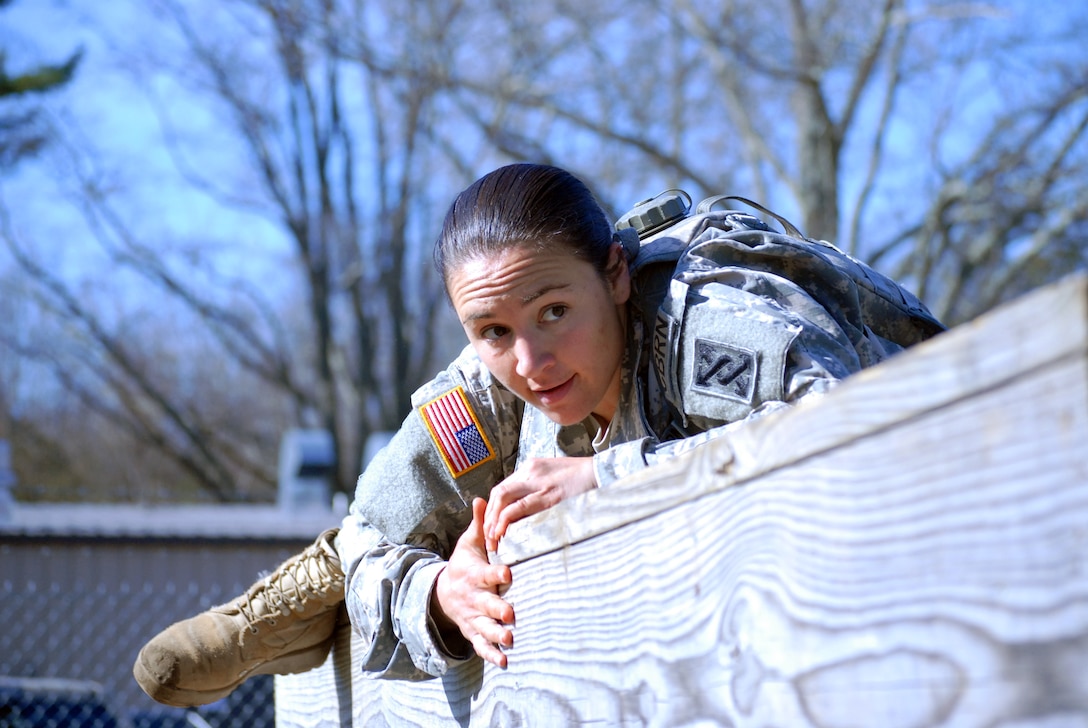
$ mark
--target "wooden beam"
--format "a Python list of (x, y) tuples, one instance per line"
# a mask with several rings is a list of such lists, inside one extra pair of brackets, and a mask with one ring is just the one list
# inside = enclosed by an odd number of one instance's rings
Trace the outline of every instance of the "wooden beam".
[(365, 680), (351, 663), (352, 636), (344, 630), (327, 665), (304, 675), (277, 678), (278, 725), (614, 725), (953, 726), (1088, 725), (1088, 281), (1082, 276), (1054, 285), (862, 373), (822, 399), (757, 422), (685, 456), (516, 524), (499, 550), (515, 576), (508, 594), (519, 618), (507, 671), (473, 664), (440, 680), (417, 683)]

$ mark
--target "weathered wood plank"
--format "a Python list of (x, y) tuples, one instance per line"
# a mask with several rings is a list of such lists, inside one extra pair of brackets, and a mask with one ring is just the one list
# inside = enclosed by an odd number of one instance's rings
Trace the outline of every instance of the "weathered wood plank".
[[(611, 491), (596, 491), (558, 505), (546, 513), (514, 525), (500, 546), (502, 561), (512, 564), (614, 528), (710, 492), (758, 478), (762, 474), (881, 431), (929, 411), (985, 393), (1067, 357), (1082, 357), (1088, 349), (1088, 280), (1082, 276), (1042, 290), (1014, 302), (995, 313), (959, 327), (873, 369), (858, 373), (825, 401), (805, 402), (784, 416), (755, 423), (730, 437), (730, 448), (719, 446), (701, 455), (710, 461), (696, 465), (682, 457), (625, 480), (624, 508), (602, 507), (598, 502), (612, 498)], [(706, 477), (693, 477), (692, 467), (706, 467)]]
[(479, 693), (483, 672), (482, 661), (474, 661), (440, 680), (413, 682), (368, 679), (361, 677), (360, 647), (346, 622), (339, 631), (329, 659), (320, 667), (305, 674), (276, 677), (277, 726), (324, 728), (332, 726), (378, 727), (385, 726), (468, 726), (473, 697)]
[(643, 474), (623, 487), (600, 491), (517, 525), (502, 553), (514, 566), (510, 598), (519, 616), (508, 670), (472, 666), (440, 681), (401, 683), (350, 679), (350, 636), (344, 632), (329, 663), (306, 675), (277, 678), (278, 725), (569, 725), (990, 726), (1088, 726), (1088, 285), (1081, 277), (1050, 289), (855, 378), (822, 401), (748, 427), (729, 451), (719, 442)]
[[(1075, 446), (1086, 432), (1082, 404), (1040, 422), (1009, 419), (988, 424), (984, 446), (948, 446), (948, 439), (977, 427), (979, 408), (964, 407), (912, 421), (910, 425), (776, 472), (752, 484), (708, 496), (557, 553), (525, 562), (514, 574), (519, 625), (510, 659), (523, 685), (578, 699), (578, 721), (609, 724), (880, 725), (991, 725), (1005, 720), (1043, 717), (1063, 708), (1088, 719), (1088, 473), (1073, 449), (1033, 451), (1034, 436)], [(1003, 404), (1024, 409), (1037, 406), (1037, 392), (1029, 386), (1007, 394)], [(565, 721), (569, 707), (559, 702), (546, 716)], [(888, 452), (911, 456), (917, 463), (908, 469)], [(1059, 383), (1085, 370), (1055, 371)]]

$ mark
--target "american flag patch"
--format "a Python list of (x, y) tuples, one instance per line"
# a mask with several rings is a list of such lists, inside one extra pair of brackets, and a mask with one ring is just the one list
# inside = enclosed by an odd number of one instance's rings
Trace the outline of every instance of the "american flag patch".
[(442, 457), (455, 479), (473, 468), (494, 458), (494, 452), (483, 431), (462, 387), (457, 387), (422, 406), (420, 412)]

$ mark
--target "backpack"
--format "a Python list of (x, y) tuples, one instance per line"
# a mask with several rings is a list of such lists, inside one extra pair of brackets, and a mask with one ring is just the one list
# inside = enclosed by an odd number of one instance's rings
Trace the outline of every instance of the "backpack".
[[(822, 335), (842, 352), (844, 335), (857, 356), (855, 367), (866, 367), (946, 330), (922, 302), (902, 286), (827, 242), (808, 239), (787, 220), (745, 198), (722, 195), (705, 199), (691, 212), (691, 197), (681, 190), (670, 190), (639, 204), (615, 222), (616, 235), (630, 256), (634, 300), (644, 322), (653, 329), (650, 358), (665, 398), (686, 424), (693, 414), (697, 424), (740, 419), (762, 402), (783, 399), (782, 378), (788, 349), (795, 336), (815, 336), (813, 348), (820, 351)], [(726, 200), (737, 200), (776, 220), (785, 232), (778, 232), (749, 212), (713, 209)], [(717, 337), (700, 336), (697, 329), (726, 329)], [(784, 322), (772, 327), (757, 322), (774, 318)], [(703, 325), (688, 324), (703, 315)]]

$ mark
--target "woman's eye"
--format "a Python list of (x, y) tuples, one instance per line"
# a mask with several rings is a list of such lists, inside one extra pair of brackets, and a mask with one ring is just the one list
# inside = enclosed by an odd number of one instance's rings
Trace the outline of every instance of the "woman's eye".
[(487, 328), (486, 328), (480, 332), (480, 337), (485, 340), (496, 341), (502, 338), (507, 333), (507, 329), (505, 327), (497, 326), (492, 326)]
[(547, 321), (555, 321), (563, 317), (567, 311), (567, 307), (564, 305), (553, 305), (544, 310), (542, 317), (542, 320)]

